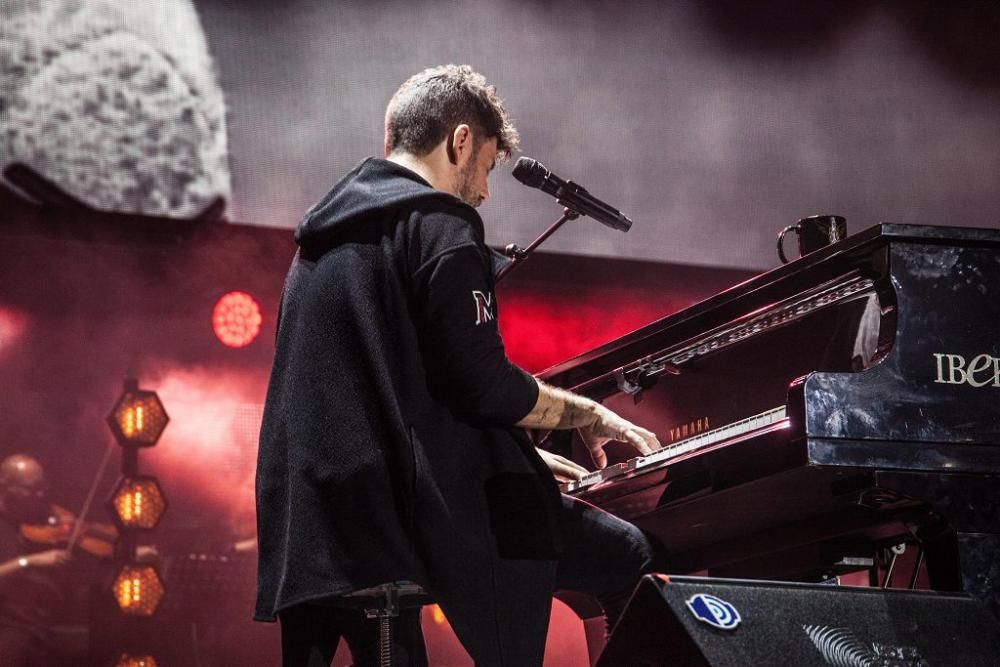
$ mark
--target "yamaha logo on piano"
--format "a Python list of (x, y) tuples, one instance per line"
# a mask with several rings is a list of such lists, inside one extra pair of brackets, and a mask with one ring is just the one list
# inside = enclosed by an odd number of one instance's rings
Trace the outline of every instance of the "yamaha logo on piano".
[(685, 439), (691, 436), (696, 435), (705, 431), (710, 430), (709, 419), (707, 416), (692, 421), (686, 424), (670, 428), (669, 435), (671, 442), (681, 439)]
[(996, 357), (986, 354), (981, 354), (968, 361), (960, 354), (934, 353), (936, 364), (936, 374), (935, 383), (954, 384), (966, 384), (978, 388), (987, 386), (1000, 387), (1000, 357)]

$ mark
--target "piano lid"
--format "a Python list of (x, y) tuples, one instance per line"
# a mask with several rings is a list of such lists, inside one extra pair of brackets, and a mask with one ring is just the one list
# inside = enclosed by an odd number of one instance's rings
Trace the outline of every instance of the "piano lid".
[[(687, 308), (653, 322), (629, 334), (549, 368), (539, 374), (540, 379), (554, 385), (578, 391), (599, 401), (621, 390), (622, 371), (632, 370), (671, 347), (687, 342), (693, 344), (703, 339), (707, 332), (716, 332), (741, 319), (748, 319), (828, 285), (842, 284), (846, 281), (887, 281), (886, 266), (880, 266), (880, 250), (893, 243), (911, 243), (1000, 249), (1000, 229), (944, 227), (881, 223), (797, 260), (766, 272)], [(888, 285), (882, 285), (882, 291), (890, 289)]]

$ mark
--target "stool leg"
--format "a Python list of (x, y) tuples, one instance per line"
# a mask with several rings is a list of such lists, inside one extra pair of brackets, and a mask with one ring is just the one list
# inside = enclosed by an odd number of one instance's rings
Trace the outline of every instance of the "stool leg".
[(391, 625), (391, 617), (386, 614), (380, 614), (379, 617), (380, 630), (379, 635), (379, 657), (380, 667), (392, 667), (392, 648)]

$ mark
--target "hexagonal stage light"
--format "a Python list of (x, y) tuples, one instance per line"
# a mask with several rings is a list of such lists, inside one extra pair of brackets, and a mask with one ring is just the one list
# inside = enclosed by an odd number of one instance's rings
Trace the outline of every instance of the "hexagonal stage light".
[(167, 502), (155, 476), (123, 476), (119, 481), (109, 501), (113, 516), (119, 527), (123, 529), (152, 530), (157, 525), (167, 509)]
[(157, 667), (157, 662), (152, 656), (148, 655), (136, 656), (128, 654), (122, 654), (117, 660), (114, 665), (114, 667)]
[(146, 447), (155, 445), (170, 419), (155, 391), (141, 390), (134, 380), (129, 380), (123, 393), (119, 398), (107, 420), (109, 425), (119, 444)]
[(128, 615), (141, 616), (153, 616), (165, 592), (163, 585), (155, 568), (151, 565), (126, 564), (119, 572), (112, 585), (112, 592), (122, 612)]

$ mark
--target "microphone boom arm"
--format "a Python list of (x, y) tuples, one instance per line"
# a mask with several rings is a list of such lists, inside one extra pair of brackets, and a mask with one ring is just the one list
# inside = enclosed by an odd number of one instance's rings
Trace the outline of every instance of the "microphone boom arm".
[(579, 217), (581, 214), (567, 206), (564, 210), (562, 216), (551, 225), (526, 248), (521, 248), (514, 244), (510, 244), (504, 248), (504, 253), (512, 260), (498, 272), (494, 282), (497, 284), (520, 264), (528, 258), (530, 254), (565, 223)]
[(583, 216), (590, 217), (603, 224), (614, 229), (625, 232), (629, 231), (633, 221), (616, 209), (590, 194), (587, 190), (575, 183), (561, 179), (535, 160), (522, 156), (515, 165), (512, 174), (516, 179), (528, 187), (537, 188), (555, 198), (564, 208), (563, 215), (524, 250), (513, 243), (508, 245), (503, 252), (512, 260), (497, 272), (494, 283), (498, 283), (523, 261), (543, 242), (567, 221)]

